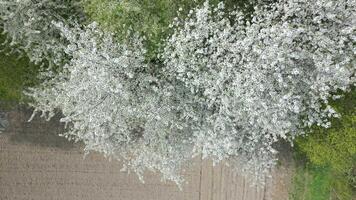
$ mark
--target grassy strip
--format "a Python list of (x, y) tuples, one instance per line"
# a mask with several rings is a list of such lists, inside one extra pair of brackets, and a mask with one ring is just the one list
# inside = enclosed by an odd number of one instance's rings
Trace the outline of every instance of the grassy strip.
[(351, 188), (347, 178), (343, 175), (336, 172), (329, 167), (322, 167), (310, 164), (306, 165), (298, 165), (295, 173), (293, 179), (293, 187), (291, 188), (290, 199), (293, 200), (350, 200), (354, 199), (352, 188)]
[(293, 190), (291, 194), (291, 200), (325, 200), (330, 198), (331, 184), (332, 183), (331, 178), (332, 177), (329, 168), (314, 167), (298, 166), (296, 170), (296, 173), (294, 177), (293, 183)]

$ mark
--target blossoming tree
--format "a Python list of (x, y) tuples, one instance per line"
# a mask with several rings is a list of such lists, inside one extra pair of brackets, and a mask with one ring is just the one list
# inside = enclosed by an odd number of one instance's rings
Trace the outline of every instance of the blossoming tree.
[(98, 151), (109, 157), (123, 160), (125, 167), (141, 175), (145, 169), (162, 172), (164, 178), (180, 183), (184, 180), (179, 175), (182, 168), (192, 157), (200, 154), (217, 162), (226, 160), (259, 183), (275, 162), (276, 151), (272, 146), (281, 139), (292, 141), (295, 137), (304, 133), (304, 129), (313, 125), (330, 127), (329, 118), (339, 116), (328, 103), (329, 98), (338, 98), (338, 91), (347, 91), (355, 82), (355, 36), (356, 0), (282, 0), (274, 4), (261, 3), (256, 6), (251, 20), (246, 19), (238, 10), (231, 13), (223, 12), (224, 3), (212, 8), (207, 1), (202, 7), (192, 10), (187, 18), (175, 20), (172, 24), (173, 34), (164, 41), (165, 46), (160, 55), (161, 64), (145, 63), (145, 51), (139, 36), (133, 33), (127, 43), (117, 43), (111, 34), (100, 30), (95, 23), (86, 26), (61, 23), (53, 23), (64, 43), (63, 56), (69, 60), (56, 75), (50, 74), (41, 85), (26, 92), (33, 100), (34, 113), (40, 112), (49, 119), (59, 110), (63, 115), (61, 121), (67, 124), (67, 132), (62, 135), (72, 140), (84, 142), (86, 151)]

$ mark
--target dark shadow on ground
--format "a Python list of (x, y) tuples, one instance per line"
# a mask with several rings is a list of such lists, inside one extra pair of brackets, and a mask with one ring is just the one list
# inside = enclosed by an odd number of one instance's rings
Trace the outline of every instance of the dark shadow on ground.
[(293, 155), (294, 150), (290, 142), (289, 142), (285, 140), (279, 140), (278, 142), (273, 145), (273, 146), (278, 152), (277, 156), (278, 160), (277, 162), (277, 166), (283, 165), (286, 166), (290, 166), (294, 164)]
[(0, 133), (4, 131), (8, 126), (8, 124), (7, 117), (5, 112), (0, 112)]
[(11, 142), (16, 143), (25, 143), (47, 147), (62, 148), (60, 149), (68, 150), (78, 146), (78, 144), (74, 144), (63, 137), (58, 136), (65, 131), (64, 126), (59, 122), (60, 114), (54, 117), (49, 121), (44, 120), (46, 119), (40, 118), (38, 114), (31, 122), (28, 122), (32, 114), (32, 109), (27, 108), (24, 106), (17, 106), (10, 111), (6, 112), (7, 118), (9, 125), (6, 129), (3, 134), (7, 134), (9, 137)]

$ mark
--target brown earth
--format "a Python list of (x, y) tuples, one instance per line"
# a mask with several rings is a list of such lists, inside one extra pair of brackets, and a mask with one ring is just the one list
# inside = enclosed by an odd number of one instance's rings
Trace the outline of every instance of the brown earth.
[(121, 165), (118, 161), (109, 161), (102, 156), (94, 153), (84, 159), (81, 145), (74, 145), (56, 135), (64, 130), (55, 120), (48, 122), (37, 119), (30, 123), (26, 122), (31, 114), (29, 110), (20, 108), (8, 113), (8, 117), (11, 124), (6, 133), (0, 135), (0, 200), (134, 200), (284, 200), (288, 199), (288, 189), (291, 178), (291, 165), (283, 164), (272, 171), (273, 177), (268, 179), (266, 186), (261, 188), (253, 187), (239, 174), (234, 174), (229, 167), (222, 165), (213, 167), (210, 161), (194, 160), (194, 165), (185, 171), (184, 175), (188, 183), (184, 186), (182, 192), (173, 182), (161, 182), (158, 174), (149, 173), (145, 174), (145, 184), (141, 183), (135, 174), (128, 174), (120, 171)]

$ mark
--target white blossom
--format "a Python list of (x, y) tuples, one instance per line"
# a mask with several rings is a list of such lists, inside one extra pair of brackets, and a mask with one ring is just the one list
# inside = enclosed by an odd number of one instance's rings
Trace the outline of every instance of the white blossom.
[(191, 159), (191, 145), (184, 141), (190, 139), (183, 130), (179, 129), (186, 125), (175, 122), (176, 117), (174, 103), (168, 96), (163, 100), (164, 95), (156, 92), (160, 84), (154, 76), (147, 72), (152, 69), (144, 62), (144, 50), (141, 38), (134, 36), (129, 44), (120, 44), (115, 42), (111, 34), (102, 32), (95, 23), (82, 27), (69, 27), (60, 23), (55, 25), (61, 30), (62, 34), (70, 43), (64, 51), (71, 59), (64, 67), (61, 73), (45, 82), (36, 88), (32, 88), (26, 93), (34, 99), (35, 113), (40, 112), (49, 119), (54, 116), (58, 108), (64, 117), (60, 120), (68, 125), (68, 131), (62, 135), (71, 140), (84, 142), (86, 151), (98, 151), (109, 157), (123, 160), (127, 169), (137, 172), (141, 176), (144, 170), (160, 171), (164, 178), (181, 183), (182, 179), (179, 175), (183, 160)]
[(78, 22), (84, 20), (78, 5), (71, 0), (0, 0), (0, 25), (3, 32), (7, 37), (7, 41), (13, 49), (19, 52), (24, 53), (28, 56), (31, 62), (38, 64), (61, 65), (65, 59), (63, 52), (63, 48), (66, 43), (59, 35), (57, 29), (52, 25), (52, 21), (60, 21), (70, 23), (74, 20)]
[(165, 61), (161, 64), (145, 63), (144, 56), (145, 52), (140, 37), (134, 35), (127, 44), (116, 43), (111, 34), (102, 32), (95, 23), (88, 26), (75, 26), (56, 23), (57, 27), (68, 44), (64, 49), (65, 57), (70, 59), (61, 72), (54, 76), (50, 73), (40, 86), (31, 89), (26, 93), (34, 99), (32, 106), (48, 118), (52, 117), (58, 108), (64, 117), (60, 120), (68, 125), (68, 130), (63, 136), (76, 141), (84, 141), (86, 151), (98, 151), (110, 157), (123, 160), (127, 169), (135, 171), (140, 175), (147, 169), (162, 172), (163, 178), (182, 183), (182, 178), (178, 175), (185, 163), (194, 156), (202, 154), (204, 158), (211, 158), (216, 162), (227, 160), (245, 174), (249, 174), (259, 183), (275, 162), (276, 150), (272, 147), (277, 141), (286, 140), (292, 141), (295, 137), (304, 133), (305, 128), (315, 125), (326, 127), (330, 127), (329, 118), (338, 116), (327, 100), (331, 98), (338, 98), (340, 91), (346, 91), (356, 82), (355, 73), (355, 0), (281, 0), (275, 4), (256, 6), (251, 20), (246, 19), (238, 10), (231, 13), (223, 13), (223, 3), (213, 9), (207, 1), (202, 7), (194, 9), (186, 19), (177, 18), (172, 26), (173, 34), (168, 38), (160, 59)]
[(194, 102), (201, 110), (181, 110), (183, 115), (195, 116), (201, 119), (200, 124), (194, 128), (194, 150), (202, 153), (204, 157), (212, 158), (218, 161), (225, 159), (238, 163), (239, 170), (250, 172), (259, 180), (274, 164), (275, 151), (273, 144), (282, 139), (290, 140), (303, 133), (304, 128), (313, 125), (330, 127), (329, 117), (337, 116), (327, 100), (340, 91), (345, 91), (355, 83), (355, 11), (356, 3), (352, 0), (333, 1), (329, 0), (283, 0), (269, 7), (263, 6), (257, 7), (251, 22), (247, 22), (239, 12), (227, 16), (221, 9), (212, 9), (207, 2), (184, 21), (175, 20), (175, 33), (167, 40), (167, 44), (162, 56), (165, 61), (164, 73), (171, 82), (176, 82), (175, 87), (181, 87), (184, 95), (194, 97)]

